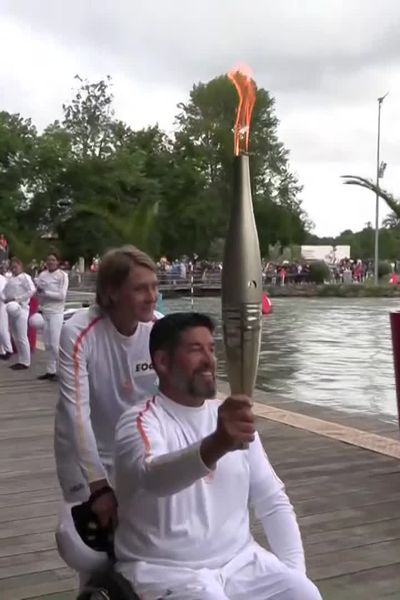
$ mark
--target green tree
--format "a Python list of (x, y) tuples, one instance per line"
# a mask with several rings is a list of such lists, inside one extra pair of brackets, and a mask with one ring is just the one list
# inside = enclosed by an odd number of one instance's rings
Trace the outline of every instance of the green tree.
[[(226, 76), (221, 76), (205, 84), (201, 83), (193, 87), (188, 104), (179, 104), (180, 112), (177, 117), (178, 130), (176, 134), (175, 149), (182, 152), (192, 164), (192, 169), (201, 176), (204, 184), (202, 193), (196, 196), (197, 220), (203, 215), (208, 219), (208, 226), (205, 230), (207, 246), (216, 238), (224, 237), (227, 223), (227, 214), (232, 196), (233, 168), (233, 127), (237, 102), (236, 90)], [(251, 169), (254, 205), (262, 250), (266, 251), (269, 244), (279, 240), (283, 243), (302, 243), (305, 234), (306, 218), (298, 197), (301, 187), (289, 169), (288, 152), (278, 138), (277, 133), (278, 120), (274, 111), (274, 101), (266, 90), (258, 88), (252, 121), (250, 139)], [(206, 202), (206, 198), (211, 199), (210, 205), (211, 211), (199, 211), (198, 201)]]
[(388, 206), (397, 217), (400, 218), (400, 199), (395, 199), (393, 195), (380, 187), (370, 180), (366, 178), (361, 177), (352, 175), (345, 175), (341, 177), (344, 179), (344, 184), (351, 185), (356, 185), (362, 187), (371, 191), (376, 194), (385, 201)]
[[(218, 237), (213, 224), (215, 208), (218, 198), (207, 189), (207, 193), (203, 174), (196, 169), (195, 161), (190, 157), (186, 157), (183, 152), (176, 151), (163, 189), (163, 198), (160, 208), (158, 221), (161, 240), (160, 248), (162, 253), (174, 257), (185, 254), (189, 255), (195, 252), (201, 256), (206, 256), (210, 243)], [(214, 232), (210, 235), (210, 228)]]
[(41, 234), (55, 233), (59, 222), (68, 212), (69, 200), (65, 195), (65, 177), (73, 160), (71, 135), (56, 122), (46, 128), (42, 134), (37, 136), (32, 159), (32, 174), (27, 186), (30, 199), (20, 223), (20, 228), (30, 231), (34, 230)]
[(330, 281), (331, 277), (330, 269), (327, 264), (323, 261), (317, 261), (310, 264), (310, 281), (317, 284), (322, 284)]
[[(369, 260), (373, 259), (375, 231), (369, 222), (361, 231), (355, 232), (348, 230), (343, 231), (340, 235), (335, 238), (319, 238), (315, 235), (311, 236), (307, 239), (307, 243), (319, 245), (325, 245), (327, 244), (335, 246), (340, 245), (349, 245), (351, 248), (351, 258)], [(400, 229), (394, 228), (381, 228), (379, 233), (380, 239), (380, 257), (384, 260), (398, 260), (400, 256)]]
[(102, 254), (109, 248), (119, 245), (120, 241), (114, 230), (109, 226), (104, 218), (88, 213), (84, 213), (78, 212), (59, 224), (58, 229), (59, 244), (63, 258), (67, 260), (72, 264), (76, 261), (79, 256), (83, 256), (88, 262), (97, 254)]
[[(154, 224), (161, 197), (161, 185), (154, 171), (157, 165), (155, 158), (151, 161), (153, 147), (164, 143), (163, 135), (158, 128), (135, 132), (115, 118), (112, 105), (113, 99), (109, 80), (90, 83), (79, 78), (80, 86), (70, 104), (64, 106), (63, 129), (71, 139), (72, 156), (59, 179), (60, 187), (59, 191), (64, 212), (57, 228), (65, 250), (70, 257), (82, 255), (88, 258), (112, 245), (129, 242), (135, 243), (143, 248), (157, 250), (157, 232), (148, 233)], [(76, 232), (96, 226), (96, 231), (90, 240), (81, 238)], [(72, 248), (70, 238), (76, 240)]]
[(118, 145), (123, 142), (126, 132), (126, 126), (115, 119), (115, 113), (113, 107), (113, 95), (111, 91), (111, 77), (92, 83), (76, 74), (75, 79), (79, 82), (79, 86), (71, 102), (63, 105), (64, 118), (62, 124), (66, 131), (70, 133), (73, 143), (73, 151), (78, 158), (102, 158), (110, 156)]
[(382, 224), (384, 228), (392, 230), (396, 229), (400, 229), (400, 215), (398, 215), (392, 211), (390, 214), (385, 217)]
[(36, 130), (29, 119), (24, 119), (18, 114), (13, 114), (3, 111), (0, 115), (0, 219), (1, 227), (9, 231), (17, 231), (18, 214), (27, 207), (29, 200), (26, 189), (32, 175), (32, 160), (37, 134)]
[[(30, 120), (7, 113), (0, 113), (0, 226), (24, 256), (40, 258), (46, 244), (42, 238), (51, 234), (57, 237), (61, 252), (71, 261), (82, 255), (88, 258), (117, 243), (132, 242), (155, 254), (160, 252), (173, 256), (196, 253), (205, 257), (220, 256), (232, 194), (233, 135), (232, 130), (237, 103), (236, 91), (227, 77), (219, 77), (208, 83), (194, 86), (188, 103), (179, 105), (176, 135), (171, 140), (157, 125), (136, 132), (115, 117), (110, 77), (93, 83), (76, 76), (77, 88), (71, 101), (63, 105), (64, 118), (50, 125), (39, 136)], [(254, 112), (251, 141), (251, 167), (254, 205), (262, 248), (265, 253), (271, 243), (288, 245), (303, 242), (307, 221), (299, 200), (300, 186), (289, 168), (287, 151), (277, 137), (277, 122), (273, 100), (265, 90), (259, 89)]]
[[(117, 214), (113, 211), (93, 205), (81, 205), (76, 208), (76, 216), (72, 219), (76, 227), (77, 221), (82, 220), (87, 224), (89, 216), (89, 222), (95, 224), (97, 220), (101, 226), (100, 230), (104, 237), (99, 245), (99, 231), (97, 231), (96, 240), (96, 246), (94, 254), (101, 253), (111, 245), (130, 244), (134, 244), (143, 250), (152, 253), (157, 253), (159, 242), (157, 232), (154, 226), (157, 216), (157, 204), (154, 204), (151, 211), (149, 207), (149, 203), (141, 202), (125, 210), (125, 214)], [(89, 247), (88, 243), (87, 248), (92, 248), (92, 243)], [(87, 250), (84, 255), (87, 256)]]

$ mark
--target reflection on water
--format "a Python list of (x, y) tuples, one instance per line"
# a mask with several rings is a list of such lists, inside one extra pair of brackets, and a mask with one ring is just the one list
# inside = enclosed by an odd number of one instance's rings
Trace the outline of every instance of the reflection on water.
[[(391, 347), (389, 312), (400, 308), (399, 299), (310, 299), (273, 299), (273, 313), (263, 318), (263, 334), (257, 387), (285, 398), (329, 406), (337, 409), (379, 414), (381, 417), (397, 415)], [(221, 340), (220, 316), (221, 308), (219, 298), (195, 298), (194, 309), (206, 312), (218, 319), (217, 339)], [(190, 310), (190, 299), (166, 300), (167, 311), (180, 310)], [(220, 357), (219, 374), (224, 375), (222, 347)]]

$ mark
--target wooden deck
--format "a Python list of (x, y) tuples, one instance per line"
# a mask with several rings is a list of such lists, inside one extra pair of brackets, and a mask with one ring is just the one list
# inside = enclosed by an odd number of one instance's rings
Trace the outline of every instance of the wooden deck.
[[(259, 429), (272, 462), (285, 483), (298, 515), (304, 539), (309, 573), (319, 586), (325, 600), (375, 600), (400, 598), (400, 465), (397, 459), (341, 442), (326, 436), (307, 431), (304, 424), (293, 427), (275, 420), (259, 418)], [(39, 352), (30, 371), (14, 373), (3, 363), (0, 367), (0, 600), (41, 599), (46, 600), (71, 600), (75, 598), (75, 577), (59, 558), (54, 546), (54, 534), (60, 495), (55, 477), (52, 450), (53, 418), (57, 387), (54, 383), (37, 382), (35, 378), (43, 369), (42, 356)], [(288, 403), (285, 408), (295, 412), (300, 411), (331, 422), (344, 423), (383, 435), (392, 443), (398, 434), (394, 425), (377, 423), (376, 419), (353, 417), (347, 419), (342, 413)], [(263, 540), (263, 534), (255, 527), (256, 538)]]

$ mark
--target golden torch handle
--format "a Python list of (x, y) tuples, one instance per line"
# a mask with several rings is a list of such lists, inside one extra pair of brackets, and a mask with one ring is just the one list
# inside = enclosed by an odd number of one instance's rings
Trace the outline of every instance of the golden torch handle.
[(249, 158), (247, 154), (242, 154), (234, 158), (234, 191), (224, 257), (222, 276), (222, 315), (227, 371), (232, 394), (244, 394), (251, 397), (254, 389), (258, 366), (261, 336), (262, 270), (259, 244), (253, 209), (250, 181)]

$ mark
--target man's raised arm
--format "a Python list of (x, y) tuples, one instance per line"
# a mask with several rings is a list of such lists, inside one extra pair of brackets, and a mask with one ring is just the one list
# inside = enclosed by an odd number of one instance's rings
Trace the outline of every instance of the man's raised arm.
[(218, 410), (218, 417), (215, 431), (195, 443), (181, 450), (169, 453), (166, 441), (166, 435), (155, 411), (155, 398), (149, 400), (141, 410), (130, 410), (122, 416), (116, 429), (115, 464), (117, 477), (122, 486), (131, 486), (131, 489), (143, 489), (157, 496), (168, 496), (183, 490), (215, 469), (217, 463), (226, 453), (240, 448), (253, 439), (254, 428), (248, 399), (236, 398), (227, 398)]
[(130, 409), (121, 418), (117, 426), (115, 444), (115, 467), (117, 480), (124, 488), (141, 489), (160, 497), (168, 496), (177, 493), (190, 486), (197, 480), (209, 474), (210, 470), (203, 461), (201, 454), (201, 446), (202, 440), (181, 450), (173, 452), (168, 452), (165, 436), (162, 431), (162, 427), (154, 413), (154, 399), (149, 399), (144, 407), (136, 409)]

